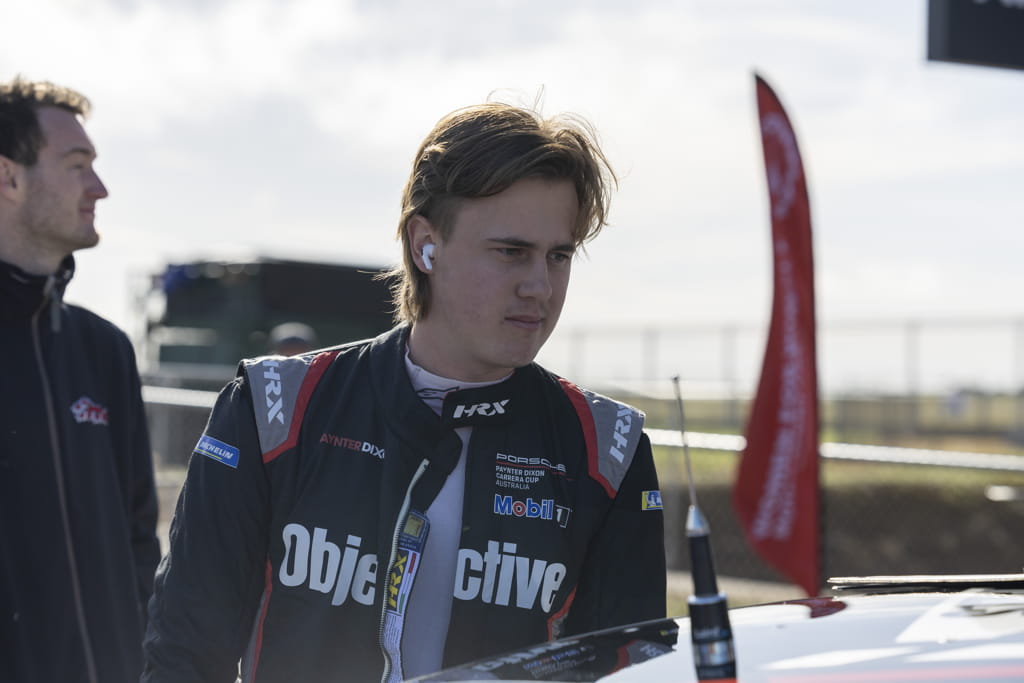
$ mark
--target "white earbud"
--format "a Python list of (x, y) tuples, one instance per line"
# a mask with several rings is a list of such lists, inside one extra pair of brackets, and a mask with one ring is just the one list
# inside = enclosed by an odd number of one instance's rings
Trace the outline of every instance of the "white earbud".
[(433, 266), (431, 260), (433, 256), (435, 245), (432, 243), (428, 243), (423, 246), (421, 253), (426, 270), (431, 271)]

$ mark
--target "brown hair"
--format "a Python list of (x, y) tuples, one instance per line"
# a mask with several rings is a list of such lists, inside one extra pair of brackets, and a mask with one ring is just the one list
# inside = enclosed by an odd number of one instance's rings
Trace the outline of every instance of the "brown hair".
[(450, 236), (461, 200), (497, 195), (519, 180), (530, 177), (556, 180), (565, 179), (573, 181), (579, 206), (573, 241), (577, 247), (594, 238), (606, 223), (611, 189), (617, 179), (600, 148), (593, 128), (581, 118), (568, 114), (546, 119), (534, 111), (502, 103), (487, 103), (457, 110), (442, 118), (422, 143), (413, 162), (412, 172), (402, 194), (402, 209), (397, 236), (402, 242), (403, 263), (386, 274), (396, 280), (392, 288), (396, 320), (412, 322), (422, 319), (428, 311), (430, 295), (429, 278), (417, 268), (413, 260), (407, 226), (413, 216), (420, 215), (431, 221), (445, 240)]
[(42, 107), (56, 107), (85, 118), (92, 107), (87, 98), (74, 90), (43, 81), (35, 82), (16, 77), (12, 82), (0, 84), (0, 154), (23, 166), (32, 166), (38, 161), (38, 154), (45, 141), (36, 111)]

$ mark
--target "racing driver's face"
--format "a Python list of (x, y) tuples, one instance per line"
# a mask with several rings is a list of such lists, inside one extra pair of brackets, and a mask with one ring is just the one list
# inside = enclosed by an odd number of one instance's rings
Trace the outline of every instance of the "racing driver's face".
[[(513, 369), (531, 363), (555, 327), (565, 299), (575, 247), (571, 237), (579, 206), (572, 181), (529, 178), (518, 181), (496, 196), (464, 200), (456, 210), (452, 229), (447, 240), (442, 240), (439, 231), (425, 218), (417, 216), (409, 221), (410, 241), (422, 270), (430, 276), (431, 296), (427, 316), (414, 324), (410, 339), (410, 353), (415, 362), (435, 374), (463, 381), (488, 381), (501, 379)], [(431, 269), (426, 269), (420, 256), (423, 244), (435, 244)]]

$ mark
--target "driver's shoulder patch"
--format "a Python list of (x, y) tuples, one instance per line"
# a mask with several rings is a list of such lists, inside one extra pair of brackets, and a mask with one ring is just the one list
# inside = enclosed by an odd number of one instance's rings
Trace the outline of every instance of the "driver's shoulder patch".
[(242, 368), (246, 375), (251, 393), (258, 434), (264, 461), (269, 462), (296, 440), (310, 395), (323, 373), (337, 354), (335, 351), (294, 357), (268, 356), (242, 360)]
[(617, 492), (631, 463), (641, 438), (645, 416), (643, 412), (634, 407), (580, 387), (564, 379), (559, 381), (573, 405), (580, 420), (587, 446), (588, 466), (591, 476), (602, 484), (612, 498)]

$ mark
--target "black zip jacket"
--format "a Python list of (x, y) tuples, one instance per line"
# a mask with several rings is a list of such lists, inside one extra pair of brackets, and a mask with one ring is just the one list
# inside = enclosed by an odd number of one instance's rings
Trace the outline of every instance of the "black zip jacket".
[(448, 630), (445, 666), (562, 636), (665, 615), (665, 572), (662, 511), (651, 451), (639, 411), (581, 390), (535, 365), (523, 366), (501, 384), (449, 393), (440, 418), (414, 394), (404, 363), (408, 327), (400, 327), (375, 339), (293, 358), (274, 357), (243, 362), (238, 377), (223, 390), (192, 458), (170, 533), (171, 549), (158, 570), (147, 635), (145, 681), (233, 682), (241, 656), (244, 682), (400, 680), (402, 664), (384, 651), (397, 651), (412, 572), (424, 528), (417, 513), (427, 509), (458, 457), (462, 446), (454, 428), (473, 426), (467, 457), (463, 523), (451, 620), (435, 627)]
[(33, 276), (0, 261), (0, 357), (6, 359), (0, 391), (0, 681), (26, 683), (76, 682), (109, 683), (137, 681), (142, 667), (141, 646), (147, 602), (160, 552), (156, 531), (157, 505), (149, 443), (134, 354), (127, 337), (112, 324), (82, 308), (62, 303), (63, 292), (73, 273), (74, 261), (69, 256), (54, 276)]

